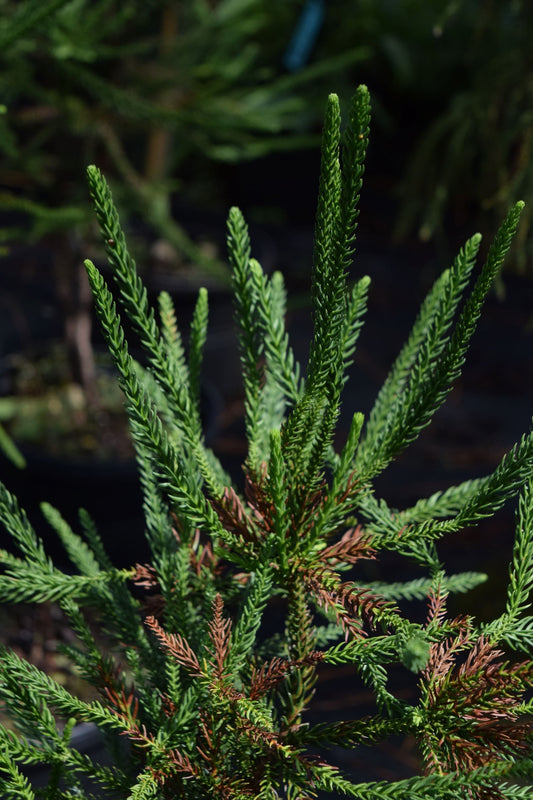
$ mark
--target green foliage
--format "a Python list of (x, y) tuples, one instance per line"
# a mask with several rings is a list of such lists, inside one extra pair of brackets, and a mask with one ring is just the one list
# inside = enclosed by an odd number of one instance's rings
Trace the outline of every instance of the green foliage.
[(5, 456), (11, 460), (13, 464), (20, 468), (25, 467), (25, 458), (11, 438), (7, 433), (2, 425), (0, 423), (0, 450), (2, 450)]
[[(511, 205), (523, 198), (529, 206), (533, 191), (532, 122), (533, 82), (531, 78), (531, 41), (533, 34), (533, 5), (525, 0), (430, 0), (360, 0), (355, 7), (351, 0), (337, 0), (328, 6), (318, 53), (341, 52), (346, 45), (368, 47), (369, 58), (347, 74), (354, 80), (363, 80), (373, 87), (377, 133), (372, 146), (383, 158), (382, 176), (393, 182), (392, 193), (397, 202), (396, 235), (409, 240), (414, 234), (439, 246), (441, 254), (455, 251), (457, 242), (474, 229), (490, 236)], [(506, 264), (530, 276), (533, 242), (530, 220), (523, 219)]]
[[(348, 283), (370, 114), (369, 93), (364, 85), (357, 90), (343, 133), (338, 98), (331, 94), (327, 105), (313, 267), (314, 332), (305, 370), (295, 362), (284, 320), (286, 300), (282, 276), (266, 276), (253, 258), (246, 222), (236, 207), (228, 215), (228, 242), (242, 370), (248, 450), (242, 494), (204, 443), (199, 408), (199, 380), (208, 314), (207, 291), (201, 290), (192, 321), (187, 353), (170, 296), (163, 294), (153, 309), (129, 251), (109, 187), (97, 167), (88, 168), (89, 186), (117, 291), (113, 294), (93, 262), (85, 261), (97, 312), (124, 394), (140, 471), (150, 563), (115, 569), (92, 521), (81, 511), (79, 532), (46, 502), (41, 508), (73, 564), (65, 573), (54, 565), (16, 498), (0, 484), (0, 520), (13, 539), (14, 551), (1, 551), (0, 601), (59, 602), (75, 636), (63, 650), (98, 693), (98, 700), (83, 701), (11, 651), (0, 651), (0, 700), (16, 725), (16, 733), (0, 726), (0, 786), (5, 797), (90, 798), (80, 781), (83, 775), (116, 798), (308, 798), (320, 792), (366, 800), (531, 797), (532, 761), (533, 616), (528, 615), (533, 578), (533, 438), (525, 434), (491, 474), (438, 492), (406, 509), (394, 509), (376, 495), (373, 479), (427, 426), (459, 374), (486, 295), (509, 247), (523, 204), (517, 204), (505, 218), (470, 294), (464, 298), (481, 238), (474, 235), (431, 290), (367, 420), (355, 412), (344, 447), (335, 452), (335, 426), (366, 303), (369, 279)], [(516, 534), (505, 607), (498, 618), (480, 625), (472, 615), (448, 616), (447, 595), (468, 592), (487, 578), (476, 571), (448, 575), (439, 557), (438, 540), (495, 513), (508, 499), (518, 496)], [(420, 750), (420, 773), (399, 781), (356, 781), (331, 763), (326, 750), (372, 748), (390, 736), (414, 735)], [(321, 665), (348, 667), (373, 695), (376, 707), (364, 718), (313, 724), (308, 715)], [(96, 723), (114, 755), (113, 766), (104, 768), (68, 745), (75, 721)], [(390, 551), (398, 561), (415, 562), (412, 580), (368, 582), (363, 563)], [(418, 676), (416, 697), (406, 700), (388, 680), (397, 669)], [(130, 356), (121, 320), (122, 313), (147, 356), (144, 368)], [(48, 789), (33, 787), (22, 769), (32, 763), (51, 767)], [(103, 653), (88, 623), (98, 618), (112, 645)], [(413, 602), (426, 604), (425, 614), (411, 615)], [(280, 617), (275, 631), (266, 628), (275, 609)]]
[[(436, 4), (433, 24), (418, 27), (418, 36), (405, 30), (402, 50), (411, 63), (409, 95), (422, 107), (427, 99), (431, 112), (409, 155), (399, 189), (402, 199), (398, 222), (398, 234), (403, 235), (416, 229), (422, 239), (441, 238), (450, 222), (463, 229), (467, 219), (476, 214), (483, 229), (498, 222), (511, 204), (523, 197), (529, 204), (533, 188), (533, 172), (531, 164), (533, 84), (531, 80), (531, 38), (533, 31), (532, 4), (520, 0), (511, 3), (501, 0), (481, 5), (473, 0), (445, 2)], [(522, 272), (530, 271), (533, 240), (529, 221), (525, 220), (515, 242), (511, 263)]]
[[(128, 0), (0, 0), (0, 91), (4, 113), (0, 117), (0, 151), (2, 155), (0, 207), (15, 210), (21, 226), (37, 239), (54, 232), (72, 236), (76, 232), (89, 243), (92, 215), (79, 175), (89, 161), (106, 164), (110, 180), (116, 181), (122, 207), (131, 215), (141, 215), (145, 223), (176, 250), (181, 261), (227, 281), (225, 265), (193, 242), (172, 213), (171, 198), (178, 194), (197, 204), (208, 204), (220, 190), (211, 162), (235, 162), (259, 157), (273, 151), (306, 147), (319, 141), (311, 128), (320, 118), (317, 87), (324, 87), (328, 76), (366, 57), (366, 49), (347, 46), (290, 75), (282, 67), (283, 55), (300, 10), (299, 0), (274, 0), (266, 5), (260, 0), (218, 0), (210, 5), (203, 0), (152, 0), (141, 4)], [(191, 164), (203, 171), (201, 182), (191, 172)]]

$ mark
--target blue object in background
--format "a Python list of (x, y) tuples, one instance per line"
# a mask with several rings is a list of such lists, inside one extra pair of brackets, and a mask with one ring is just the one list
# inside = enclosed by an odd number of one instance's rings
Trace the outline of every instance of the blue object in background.
[(308, 0), (302, 11), (290, 41), (282, 63), (288, 71), (294, 72), (302, 68), (306, 63), (317, 37), (325, 15), (325, 5), (324, 0)]

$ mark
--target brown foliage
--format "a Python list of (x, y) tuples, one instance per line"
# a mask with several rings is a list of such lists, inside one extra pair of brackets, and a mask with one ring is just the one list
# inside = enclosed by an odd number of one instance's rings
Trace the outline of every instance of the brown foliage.
[(308, 656), (296, 661), (292, 661), (280, 658), (276, 658), (262, 665), (260, 669), (253, 668), (250, 684), (249, 697), (253, 700), (258, 699), (265, 695), (269, 690), (280, 683), (287, 675), (291, 670), (310, 665), (315, 665), (323, 660), (323, 654), (319, 651), (315, 651)]
[[(503, 652), (495, 648), (488, 638), (480, 636), (472, 643), (468, 620), (461, 620), (458, 635), (432, 646), (430, 658), (422, 677), (422, 691), (427, 714), (427, 722), (423, 738), (426, 772), (459, 770), (469, 771), (500, 760), (506, 756), (521, 757), (530, 755), (533, 742), (533, 729), (531, 721), (520, 718), (520, 707), (525, 691), (533, 685), (533, 664), (528, 661), (514, 664), (501, 660)], [(461, 664), (457, 662), (458, 654), (467, 648), (469, 653)]]
[(339, 541), (327, 547), (320, 552), (320, 558), (322, 562), (327, 563), (332, 566), (342, 563), (349, 563), (354, 564), (361, 559), (371, 559), (375, 558), (375, 552), (370, 543), (370, 536), (365, 532), (361, 526), (348, 529), (343, 535)]
[(303, 578), (306, 584), (316, 597), (319, 604), (326, 609), (334, 612), (338, 623), (344, 629), (346, 636), (350, 635), (357, 637), (365, 636), (363, 627), (365, 623), (372, 627), (376, 613), (392, 606), (380, 596), (359, 587), (354, 582), (342, 582), (334, 571), (325, 566), (319, 566), (303, 573)]
[(223, 613), (224, 604), (221, 596), (218, 592), (213, 602), (213, 618), (209, 623), (209, 634), (214, 647), (212, 665), (215, 671), (216, 678), (222, 679), (224, 675), (224, 664), (231, 645), (231, 620), (224, 618)]
[(161, 643), (176, 659), (179, 663), (187, 669), (190, 673), (203, 676), (204, 674), (196, 655), (184, 637), (177, 634), (172, 634), (166, 633), (157, 620), (153, 617), (147, 617), (145, 621), (147, 625), (157, 637)]

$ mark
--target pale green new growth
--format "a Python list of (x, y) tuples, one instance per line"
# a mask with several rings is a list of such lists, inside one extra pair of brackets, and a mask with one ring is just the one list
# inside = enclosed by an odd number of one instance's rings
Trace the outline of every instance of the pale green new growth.
[[(482, 800), (531, 798), (532, 762), (533, 615), (529, 615), (533, 585), (533, 432), (521, 438), (490, 475), (447, 488), (400, 510), (376, 495), (373, 479), (428, 425), (458, 377), (483, 304), (515, 232), (522, 205), (511, 208), (467, 297), (481, 236), (473, 236), (430, 291), (367, 419), (353, 408), (345, 442), (337, 451), (335, 430), (366, 307), (370, 278), (352, 274), (357, 214), (370, 121), (370, 102), (367, 87), (358, 87), (342, 133), (339, 98), (331, 94), (327, 104), (313, 260), (313, 334), (306, 366), (296, 363), (285, 322), (287, 298), (281, 274), (265, 275), (255, 258), (244, 218), (236, 207), (229, 210), (228, 233), (236, 328), (241, 361), (248, 451), (244, 466), (244, 488), (234, 485), (203, 438), (201, 411), (201, 367), (208, 322), (208, 291), (200, 290), (185, 348), (172, 298), (163, 292), (155, 312), (131, 258), (108, 185), (96, 166), (88, 169), (89, 183), (120, 306), (146, 355), (146, 367), (131, 358), (115, 299), (95, 264), (86, 262), (96, 310), (124, 392), (139, 469), (150, 563), (114, 568), (91, 518), (81, 511), (79, 532), (46, 502), (41, 510), (71, 559), (71, 572), (55, 568), (15, 497), (0, 484), (0, 520), (13, 539), (14, 552), (1, 551), (0, 601), (57, 602), (69, 620), (76, 639), (62, 648), (81, 676), (97, 689), (99, 700), (81, 701), (48, 676), (7, 650), (0, 651), (0, 700), (17, 725), (17, 734), (0, 725), (0, 790), (3, 797), (55, 800), (93, 797), (79, 782), (82, 775), (116, 798), (149, 799), (305, 800), (320, 793), (366, 800)], [(478, 571), (447, 574), (438, 551), (439, 540), (491, 515), (518, 494), (517, 526), (507, 594), (498, 618), (479, 625), (471, 614), (447, 615), (447, 595), (466, 593), (488, 579)], [(410, 778), (377, 782), (344, 773), (329, 762), (328, 749), (358, 749), (365, 765), (365, 748), (407, 734), (417, 741), (421, 768)], [(349, 668), (375, 699), (369, 717), (316, 723), (309, 715), (321, 663)], [(92, 722), (102, 729), (114, 761), (108, 769), (68, 746), (74, 722)], [(47, 764), (52, 770), (44, 793), (23, 775), (24, 765)], [(388, 550), (401, 566), (397, 581), (379, 580), (377, 561)], [(100, 620), (111, 642), (109, 652), (102, 651), (84, 609)], [(390, 679), (392, 672), (410, 677), (411, 693), (399, 693)], [(412, 578), (404, 579), (403, 558), (414, 563)], [(427, 605), (412, 621), (410, 603)]]

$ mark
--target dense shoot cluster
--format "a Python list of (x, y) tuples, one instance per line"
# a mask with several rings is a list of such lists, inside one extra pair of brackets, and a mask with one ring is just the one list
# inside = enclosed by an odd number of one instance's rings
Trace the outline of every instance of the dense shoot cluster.
[[(305, 371), (295, 360), (284, 324), (286, 297), (281, 274), (266, 276), (253, 258), (246, 224), (236, 207), (229, 214), (228, 237), (243, 380), (248, 447), (242, 493), (203, 440), (199, 399), (202, 353), (208, 318), (207, 292), (200, 292), (185, 349), (170, 296), (161, 294), (158, 312), (152, 308), (128, 250), (108, 186), (96, 166), (88, 169), (90, 189), (116, 285), (114, 296), (93, 262), (86, 263), (98, 315), (123, 388), (141, 477), (150, 563), (115, 569), (91, 520), (81, 512), (79, 534), (48, 504), (42, 510), (63, 541), (75, 571), (61, 572), (50, 560), (15, 498), (1, 486), (0, 516), (19, 553), (1, 552), (0, 598), (5, 602), (57, 602), (70, 621), (78, 643), (65, 648), (82, 675), (98, 690), (99, 699), (84, 702), (10, 651), (0, 653), (0, 699), (16, 723), (17, 733), (0, 727), (2, 796), (30, 799), (44, 795), (25, 777), (23, 765), (45, 763), (52, 767), (46, 798), (89, 797), (80, 780), (86, 775), (111, 796), (144, 800), (150, 798), (305, 799), (323, 792), (365, 800), (529, 797), (533, 775), (530, 689), (533, 684), (533, 617), (527, 615), (533, 579), (533, 433), (523, 437), (489, 476), (453, 486), (400, 511), (376, 496), (373, 481), (431, 420), (460, 372), (484, 300), (508, 250), (522, 206), (511, 209), (468, 296), (464, 298), (481, 239), (473, 235), (431, 290), (367, 420), (355, 412), (344, 447), (336, 453), (334, 439), (342, 394), (365, 311), (369, 278), (349, 282), (370, 115), (368, 91), (358, 88), (343, 135), (337, 96), (330, 96), (325, 120), (313, 271), (314, 330)], [(471, 615), (449, 617), (445, 601), (450, 593), (468, 591), (486, 578), (479, 573), (448, 574), (438, 555), (439, 539), (487, 517), (519, 494), (516, 535), (506, 605), (498, 619), (480, 625)], [(343, 774), (326, 755), (328, 747), (370, 748), (391, 735), (415, 736), (420, 750), (420, 774), (390, 782), (362, 781)], [(316, 724), (308, 721), (319, 670), (322, 665), (349, 665), (374, 695), (375, 711), (367, 717)], [(425, 575), (404, 583), (368, 583), (361, 562), (378, 560), (385, 550), (412, 561)], [(113, 756), (113, 766), (104, 768), (68, 745), (76, 720), (98, 724)], [(419, 676), (416, 702), (397, 696), (387, 680), (395, 664)], [(143, 367), (128, 352), (115, 295), (147, 355)], [(114, 647), (101, 653), (82, 609), (97, 610)], [(405, 600), (426, 602), (426, 622), (413, 621), (402, 606)], [(262, 624), (276, 607), (280, 623), (273, 634)]]

